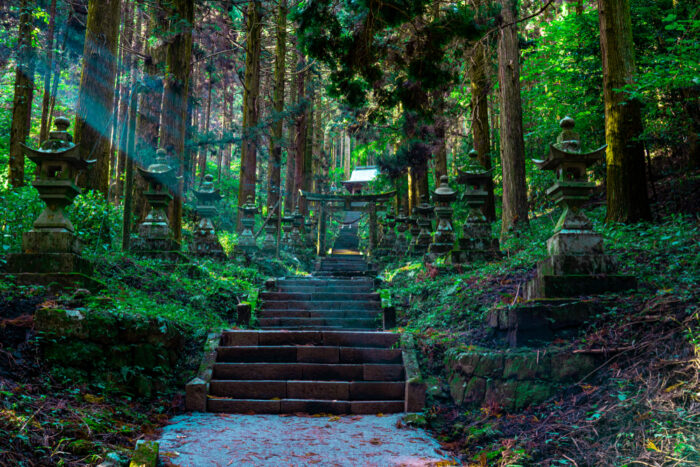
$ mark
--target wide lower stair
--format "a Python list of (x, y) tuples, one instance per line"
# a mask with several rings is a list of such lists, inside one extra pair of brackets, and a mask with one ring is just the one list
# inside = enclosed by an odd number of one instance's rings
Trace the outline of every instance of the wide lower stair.
[(295, 413), (366, 414), (403, 412), (405, 408), (405, 377), (401, 349), (397, 348), (399, 334), (384, 332), (321, 331), (229, 331), (223, 334), (209, 388), (206, 410), (214, 412), (249, 413)]

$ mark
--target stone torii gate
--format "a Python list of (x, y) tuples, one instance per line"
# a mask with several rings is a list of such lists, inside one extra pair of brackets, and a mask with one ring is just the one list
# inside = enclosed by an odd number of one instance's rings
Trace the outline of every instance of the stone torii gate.
[(329, 209), (336, 211), (353, 211), (368, 212), (370, 229), (369, 236), (369, 247), (370, 253), (377, 247), (377, 203), (381, 204), (391, 200), (396, 195), (396, 191), (374, 194), (338, 194), (318, 193), (306, 192), (300, 189), (300, 193), (307, 201), (316, 203), (319, 209), (318, 223), (317, 252), (317, 256), (325, 256), (326, 248), (327, 213)]

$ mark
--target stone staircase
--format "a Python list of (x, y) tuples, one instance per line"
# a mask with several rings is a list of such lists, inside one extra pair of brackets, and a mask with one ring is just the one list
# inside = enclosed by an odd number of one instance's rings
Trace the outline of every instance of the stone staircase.
[(233, 413), (298, 413), (360, 414), (391, 413), (421, 410), (424, 404), (425, 387), (421, 379), (414, 353), (401, 348), (400, 334), (378, 331), (382, 321), (381, 297), (374, 290), (374, 278), (370, 267), (359, 253), (345, 247), (357, 247), (356, 228), (342, 229), (333, 251), (343, 251), (320, 260), (315, 276), (272, 279), (267, 282), (265, 291), (259, 294), (258, 323), (261, 329), (250, 331), (226, 330), (217, 341), (212, 341), (208, 362), (200, 372), (200, 376), (188, 384), (186, 403), (189, 410)]

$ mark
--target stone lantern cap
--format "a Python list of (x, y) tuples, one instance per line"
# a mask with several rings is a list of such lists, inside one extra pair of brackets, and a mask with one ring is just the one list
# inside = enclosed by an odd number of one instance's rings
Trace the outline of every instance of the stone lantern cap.
[(156, 160), (145, 169), (138, 167), (139, 173), (150, 183), (156, 185), (162, 184), (167, 185), (171, 185), (177, 178), (175, 174), (175, 169), (168, 164), (167, 159), (167, 153), (165, 149), (161, 148), (156, 151)]
[(437, 202), (442, 203), (450, 203), (456, 200), (457, 192), (451, 188), (448, 182), (448, 176), (443, 174), (440, 178), (440, 184), (438, 188), (434, 191), (434, 196)]
[(426, 196), (424, 196), (421, 202), (418, 206), (415, 207), (416, 212), (419, 216), (423, 216), (428, 217), (433, 213), (434, 209), (434, 207), (428, 203), (428, 200)]
[(220, 189), (214, 189), (213, 176), (207, 173), (202, 181), (198, 190), (192, 190), (197, 199), (200, 204), (210, 205), (222, 199), (223, 198), (220, 193)]
[(238, 208), (245, 214), (248, 215), (253, 215), (257, 213), (258, 209), (253, 200), (253, 199), (252, 195), (248, 195), (246, 199), (246, 203)]
[(39, 149), (34, 149), (22, 144), (21, 145), (26, 156), (39, 167), (39, 174), (36, 180), (72, 180), (77, 177), (77, 173), (85, 170), (97, 160), (82, 160), (79, 155), (79, 146), (73, 143), (72, 135), (67, 131), (71, 121), (64, 117), (58, 117), (55, 121), (56, 130), (50, 132), (49, 139), (43, 143)]
[(604, 159), (607, 144), (593, 151), (587, 152), (582, 152), (578, 134), (572, 130), (576, 122), (570, 117), (566, 117), (560, 121), (561, 132), (556, 143), (550, 145), (550, 152), (544, 160), (532, 160), (541, 170), (551, 170), (555, 171), (557, 178), (562, 181), (586, 181), (586, 169), (598, 162)]

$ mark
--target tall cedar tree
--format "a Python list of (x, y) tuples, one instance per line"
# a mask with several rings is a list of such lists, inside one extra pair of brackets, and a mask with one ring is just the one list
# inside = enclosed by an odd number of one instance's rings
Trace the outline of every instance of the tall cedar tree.
[(271, 128), (270, 149), (270, 158), (268, 166), (269, 175), (268, 182), (268, 212), (275, 208), (275, 214), (279, 215), (280, 209), (277, 205), (280, 195), (282, 143), (283, 121), (281, 114), (284, 108), (286, 42), (287, 38), (286, 29), (286, 18), (288, 13), (287, 0), (279, 0), (278, 12), (276, 26), (276, 41), (274, 75), (273, 110), (276, 114)]
[[(244, 136), (241, 149), (241, 161), (239, 181), (238, 203), (239, 207), (246, 203), (247, 197), (250, 196), (255, 199), (257, 161), (257, 149), (258, 141), (257, 132), (260, 86), (260, 65), (262, 21), (262, 3), (258, 0), (253, 0), (248, 3), (246, 29), (246, 56), (244, 82), (243, 111), (243, 126), (242, 130)], [(240, 215), (237, 227), (240, 229)]]
[[(490, 90), (490, 85), (487, 74), (486, 48), (483, 41), (477, 41), (471, 52), (469, 68), (469, 75), (471, 86), (471, 92), (472, 132), (474, 144), (474, 149), (477, 153), (477, 158), (480, 164), (487, 170), (491, 170), (492, 166), (491, 157), (489, 116), (488, 111), (488, 97)], [(489, 178), (486, 190), (489, 195), (483, 208), (484, 215), (491, 221), (495, 221), (495, 200), (493, 179)], [(481, 1), (476, 1), (475, 5), (477, 9), (481, 6)]]
[(503, 181), (502, 220), (502, 233), (506, 233), (512, 228), (519, 224), (523, 225), (528, 223), (527, 191), (525, 173), (525, 154), (523, 133), (520, 76), (520, 54), (516, 23), (516, 9), (514, 0), (503, 0), (501, 13), (503, 25), (499, 31), (498, 42), (498, 53), (500, 96), (500, 123), (501, 157)]
[(607, 176), (607, 221), (620, 222), (635, 222), (651, 218), (647, 189), (647, 184), (642, 136), (641, 103), (635, 99), (627, 99), (622, 88), (634, 82), (635, 66), (629, 0), (599, 0), (600, 40), (603, 66), (606, 140), (608, 146), (606, 152)]
[(183, 182), (185, 146), (185, 138), (187, 122), (187, 105), (193, 40), (192, 31), (194, 20), (194, 0), (172, 0), (170, 4), (169, 27), (169, 38), (166, 57), (166, 77), (164, 81), (163, 96), (160, 130), (160, 144), (175, 160), (178, 171), (179, 178), (174, 189), (174, 199), (172, 204), (170, 221), (175, 239), (181, 241)]
[(9, 180), (12, 187), (19, 187), (24, 185), (24, 154), (20, 144), (25, 143), (30, 131), (32, 100), (33, 102), (33, 85), (35, 65), (35, 53), (32, 43), (32, 11), (34, 7), (34, 2), (30, 0), (22, 0), (20, 4), (20, 13), (17, 64), (15, 79), (9, 154)]
[(51, 90), (51, 77), (53, 70), (53, 56), (55, 28), (56, 10), (56, 0), (51, 0), (49, 8), (49, 21), (46, 42), (46, 61), (44, 71), (44, 81), (42, 101), (42, 107), (40, 127), (40, 142), (46, 140), (49, 132), (49, 113)]
[(295, 134), (294, 135), (294, 183), (291, 195), (292, 201), (291, 209), (293, 209), (299, 200), (299, 190), (304, 189), (304, 175), (305, 167), (304, 163), (307, 140), (307, 127), (309, 114), (306, 107), (308, 103), (307, 88), (306, 84), (308, 71), (304, 71), (306, 67), (306, 62), (302, 53), (299, 50), (297, 55), (298, 59), (296, 81), (296, 88), (297, 102), (300, 103), (300, 110), (296, 117), (294, 125)]
[(80, 144), (79, 152), (82, 159), (96, 159), (97, 161), (88, 174), (86, 186), (107, 195), (111, 144), (110, 137), (113, 110), (117, 61), (116, 57), (120, 22), (120, 0), (89, 1), (86, 33), (79, 93), (76, 115), (75, 138)]

